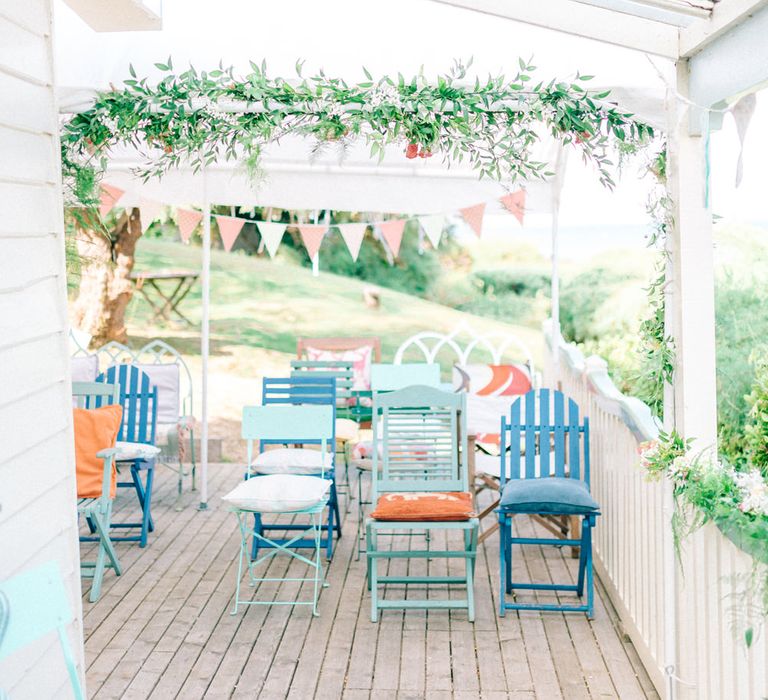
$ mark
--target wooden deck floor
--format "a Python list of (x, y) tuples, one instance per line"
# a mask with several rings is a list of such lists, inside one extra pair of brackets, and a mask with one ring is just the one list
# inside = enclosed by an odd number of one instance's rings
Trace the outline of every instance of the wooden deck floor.
[[(590, 623), (581, 615), (525, 613), (497, 617), (497, 539), (493, 535), (480, 548), (476, 582), (477, 620), (470, 625), (464, 611), (385, 611), (377, 625), (370, 622), (364, 560), (355, 561), (356, 511), (353, 504), (328, 574), (330, 585), (321, 596), (319, 617), (313, 618), (307, 606), (253, 606), (230, 616), (238, 549), (236, 522), (218, 497), (240, 481), (242, 469), (228, 463), (210, 467), (210, 509), (202, 513), (195, 508), (200, 495), (185, 492), (181, 509), (176, 511), (174, 475), (162, 467), (157, 472), (154, 513), (157, 528), (145, 550), (132, 543), (117, 545), (125, 571), (121, 577), (106, 573), (101, 600), (94, 604), (84, 601), (88, 695), (94, 698), (314, 698), (382, 699), (621, 698), (657, 697), (630, 643), (623, 640), (598, 585), (596, 619)], [(573, 576), (575, 561), (563, 556), (564, 550), (528, 548), (529, 554), (518, 564), (538, 579)], [(265, 583), (255, 592), (261, 599), (306, 596), (297, 583)], [(303, 575), (302, 565), (277, 556), (270, 565), (270, 576), (282, 576), (289, 566), (293, 576)], [(118, 496), (116, 521), (134, 511), (134, 501), (122, 493)], [(533, 529), (527, 518), (517, 523), (523, 532)]]

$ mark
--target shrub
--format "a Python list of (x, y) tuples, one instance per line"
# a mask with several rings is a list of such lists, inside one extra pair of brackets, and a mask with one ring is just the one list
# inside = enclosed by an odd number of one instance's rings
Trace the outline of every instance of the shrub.
[(551, 281), (550, 275), (542, 272), (522, 269), (492, 269), (490, 270), (480, 270), (473, 273), (472, 280), (484, 295), (488, 296), (512, 294), (527, 297), (534, 297), (541, 292), (548, 296), (550, 291)]

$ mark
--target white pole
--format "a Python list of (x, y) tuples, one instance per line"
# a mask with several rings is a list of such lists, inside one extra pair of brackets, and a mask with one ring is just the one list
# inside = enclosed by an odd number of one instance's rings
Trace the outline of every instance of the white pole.
[[(312, 272), (314, 277), (319, 276), (319, 249), (316, 255), (312, 259)], [(314, 210), (313, 222), (316, 226), (318, 223), (318, 210)]]
[(558, 145), (555, 163), (555, 176), (552, 183), (551, 218), (551, 302), (552, 364), (553, 386), (557, 387), (559, 383), (559, 359), (560, 355), (559, 348), (561, 334), (560, 330), (559, 297), (559, 222), (560, 197), (565, 174), (566, 156), (563, 146)]
[(203, 234), (202, 257), (202, 307), (201, 340), (202, 382), (201, 449), (201, 489), (199, 510), (207, 510), (208, 490), (208, 368), (209, 356), (210, 316), (210, 270), (211, 248), (211, 214), (208, 196), (206, 169), (203, 165)]

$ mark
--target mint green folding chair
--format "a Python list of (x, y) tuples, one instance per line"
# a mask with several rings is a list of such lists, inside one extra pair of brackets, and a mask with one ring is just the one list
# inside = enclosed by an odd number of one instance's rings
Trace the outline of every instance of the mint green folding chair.
[[(381, 609), (447, 609), (452, 608), (467, 609), (469, 621), (474, 621), (474, 568), (477, 546), (478, 521), (471, 509), (472, 498), (468, 488), (465, 396), (426, 386), (412, 386), (392, 392), (374, 394), (373, 415), (374, 442), (372, 478), (372, 501), (377, 507), (366, 521), (368, 584), (371, 595), (371, 621), (376, 622)], [(462, 559), (466, 565), (464, 575), (444, 576), (379, 576), (379, 560), (430, 558)], [(378, 548), (379, 535), (397, 531), (430, 533), (436, 530), (459, 530), (464, 546), (445, 550)], [(386, 519), (381, 516), (383, 502), (394, 500), (421, 502), (420, 495), (436, 493), (436, 500), (469, 504), (464, 512), (454, 511), (450, 520), (447, 511), (442, 519), (434, 519), (418, 511), (420, 506), (410, 509), (414, 516), (407, 519)], [(389, 594), (395, 587), (422, 586), (431, 594), (423, 599), (382, 597), (378, 589), (385, 584)], [(431, 589), (435, 584), (466, 587), (466, 599), (440, 599), (432, 597)]]
[[(112, 445), (98, 452), (97, 456), (104, 461), (101, 496), (94, 498), (78, 498), (78, 514), (84, 517), (93, 537), (81, 537), (81, 541), (98, 541), (98, 551), (95, 561), (81, 561), (81, 576), (93, 579), (89, 596), (90, 602), (96, 602), (100, 596), (103, 578), (106, 569), (110, 568), (119, 576), (123, 572), (110, 535), (113, 498), (110, 493), (111, 478), (114, 467), (115, 454), (119, 451)], [(72, 394), (78, 408), (91, 408), (97, 405), (117, 405), (120, 401), (120, 387), (116, 384), (107, 384), (100, 382), (72, 382)]]
[[(332, 481), (325, 478), (325, 460), (320, 460), (321, 466), (318, 476), (290, 474), (250, 475), (254, 457), (254, 442), (260, 453), (265, 444), (281, 443), (299, 445), (318, 443), (322, 454), (332, 449), (334, 430), (334, 405), (310, 405), (270, 404), (243, 408), (242, 437), (247, 440), (248, 467), (245, 482), (223, 498), (233, 504), (231, 508), (237, 518), (241, 537), (236, 588), (232, 615), (236, 614), (240, 605), (312, 605), (313, 615), (318, 615), (317, 607), (320, 591), (324, 585), (324, 572), (321, 556), (323, 513), (328, 503)], [(267, 601), (242, 599), (240, 595), (244, 561), (247, 568), (250, 587), (256, 587), (260, 582), (273, 581), (313, 582), (313, 596), (311, 601), (289, 600), (285, 601), (271, 600)], [(290, 578), (272, 578), (256, 576), (255, 569), (281, 552), (308, 565), (312, 573), (312, 577)], [(275, 515), (309, 516), (309, 524), (289, 540), (278, 540), (265, 536), (271, 531), (260, 526), (263, 513)], [(300, 553), (295, 545), (310, 538), (314, 541), (314, 559)], [(312, 502), (303, 490), (307, 486), (321, 486), (311, 482), (322, 482), (325, 491)], [(275, 494), (267, 485), (276, 478), (281, 480), (281, 491)], [(263, 551), (261, 556), (251, 557), (250, 539), (257, 541), (256, 552)], [(238, 491), (246, 495), (237, 496)]]
[[(67, 626), (74, 619), (58, 565), (52, 561), (0, 583), (0, 661), (55, 631), (58, 637), (73, 694), (77, 700), (82, 700), (84, 696), (67, 633)], [(34, 673), (41, 674), (48, 672), (41, 661), (34, 669)], [(0, 688), (0, 699), (5, 696)]]

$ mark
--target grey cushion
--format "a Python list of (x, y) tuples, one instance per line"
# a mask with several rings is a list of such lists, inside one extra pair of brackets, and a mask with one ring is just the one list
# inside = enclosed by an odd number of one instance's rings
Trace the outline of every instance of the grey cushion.
[(500, 510), (518, 513), (556, 514), (568, 515), (573, 514), (586, 514), (598, 511), (600, 507), (591, 496), (584, 482), (578, 479), (566, 477), (551, 477), (534, 479), (514, 479), (505, 484), (500, 501)]

